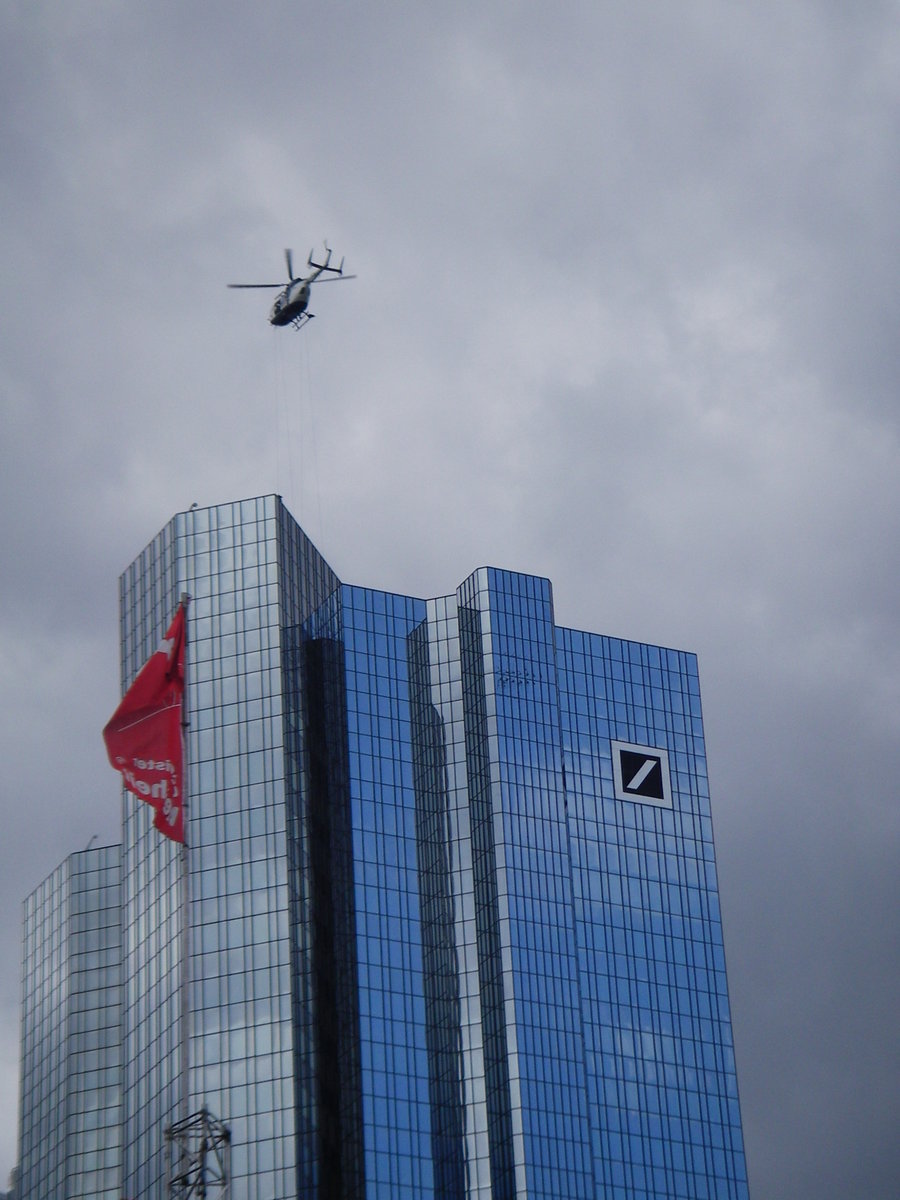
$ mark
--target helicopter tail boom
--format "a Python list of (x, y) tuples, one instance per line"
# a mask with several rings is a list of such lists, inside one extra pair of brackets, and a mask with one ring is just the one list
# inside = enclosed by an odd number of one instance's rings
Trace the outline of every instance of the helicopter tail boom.
[(326, 252), (324, 262), (316, 262), (313, 257), (314, 250), (311, 250), (308, 259), (308, 266), (321, 273), (326, 271), (342, 276), (344, 263), (344, 258), (342, 257), (340, 265), (336, 267), (329, 266), (332, 254), (332, 249), (325, 243), (325, 248)]

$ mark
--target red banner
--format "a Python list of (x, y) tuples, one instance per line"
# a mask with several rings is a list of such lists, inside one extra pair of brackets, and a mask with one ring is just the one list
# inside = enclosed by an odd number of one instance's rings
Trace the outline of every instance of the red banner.
[(183, 792), (182, 709), (184, 686), (185, 604), (180, 604), (164, 640), (140, 671), (104, 730), (103, 735), (111, 765), (121, 772), (125, 788), (155, 808), (154, 826), (165, 836), (179, 843), (184, 843)]

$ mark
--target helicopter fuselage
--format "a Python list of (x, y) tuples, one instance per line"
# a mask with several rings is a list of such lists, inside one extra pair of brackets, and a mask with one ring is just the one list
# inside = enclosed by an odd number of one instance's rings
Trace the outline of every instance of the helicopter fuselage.
[(308, 305), (310, 293), (309, 280), (298, 279), (293, 281), (279, 293), (274, 302), (269, 318), (271, 324), (275, 326), (283, 326), (288, 325), (295, 321), (305, 313)]

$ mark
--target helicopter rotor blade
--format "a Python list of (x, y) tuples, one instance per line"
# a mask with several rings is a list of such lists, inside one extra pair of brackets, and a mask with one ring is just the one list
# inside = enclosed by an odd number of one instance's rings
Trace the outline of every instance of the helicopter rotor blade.
[(292, 253), (290, 249), (285, 249), (285, 256), (289, 280), (293, 282), (294, 276), (292, 266)]
[(316, 284), (328, 282), (337, 282), (350, 280), (358, 278), (356, 274), (352, 274), (350, 275), (331, 275), (314, 279), (309, 281), (310, 284)]
[(228, 284), (227, 287), (233, 289), (263, 289), (284, 288), (284, 283), (276, 283), (270, 284)]

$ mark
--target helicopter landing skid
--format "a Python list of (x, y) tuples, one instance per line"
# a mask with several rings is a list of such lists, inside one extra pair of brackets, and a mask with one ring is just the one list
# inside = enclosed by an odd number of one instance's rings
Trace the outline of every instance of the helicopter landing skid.
[(292, 320), (291, 325), (295, 330), (299, 330), (307, 323), (312, 320), (315, 314), (304, 312)]

